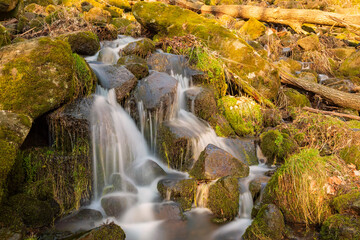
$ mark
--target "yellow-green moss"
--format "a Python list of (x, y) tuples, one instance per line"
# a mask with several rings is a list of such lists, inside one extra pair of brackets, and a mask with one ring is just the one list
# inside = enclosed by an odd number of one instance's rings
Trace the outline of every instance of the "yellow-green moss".
[(89, 233), (84, 235), (84, 237), (80, 237), (80, 239), (92, 240), (96, 240), (100, 239), (105, 240), (115, 240), (113, 239), (119, 240), (123, 240), (127, 237), (125, 233), (120, 226), (116, 225), (116, 224), (112, 222), (110, 223), (106, 223), (99, 227), (90, 231)]
[(311, 105), (309, 99), (304, 95), (300, 93), (294, 89), (290, 88), (287, 88), (283, 90), (283, 92), (286, 97), (286, 103), (284, 103), (288, 106), (297, 107), (306, 107), (304, 106), (310, 107)]
[(10, 142), (0, 139), (0, 163), (1, 161), (0, 168), (0, 204), (6, 195), (6, 188), (5, 183), (7, 176), (11, 169), (15, 161), (17, 150), (17, 146), (14, 144)]
[(336, 214), (327, 219), (322, 226), (321, 229), (320, 233), (321, 239), (328, 240), (359, 240), (360, 238), (360, 218), (359, 218), (352, 216), (346, 215)]
[(105, 7), (104, 10), (107, 10), (109, 13), (110, 11), (111, 17), (116, 18), (117, 18), (121, 17), (123, 13), (123, 9), (118, 8), (118, 7), (111, 6), (109, 7)]
[(341, 150), (340, 151), (340, 157), (348, 164), (354, 164), (358, 170), (359, 168), (360, 170), (360, 146), (356, 145), (353, 145), (346, 147)]
[(107, 2), (111, 5), (121, 9), (127, 10), (125, 11), (131, 10), (131, 7), (128, 1), (126, 0), (108, 0)]
[(111, 13), (98, 7), (93, 7), (95, 8), (91, 8), (88, 12), (84, 12), (84, 15), (85, 19), (93, 24), (98, 25), (105, 25), (111, 22)]
[(8, 32), (4, 26), (0, 24), (0, 48), (11, 43), (10, 33)]
[(344, 60), (340, 66), (339, 71), (339, 72), (341, 75), (350, 76), (356, 76), (360, 74), (360, 70), (358, 66), (360, 65), (360, 52), (358, 51), (357, 51), (351, 55), (346, 59)]
[(75, 61), (75, 66), (77, 81), (74, 81), (74, 89), (76, 90), (76, 94), (79, 94), (79, 96), (87, 96), (91, 94), (95, 91), (95, 88), (97, 80), (96, 76), (92, 71), (88, 64), (87, 63), (83, 58), (76, 54), (72, 54)]
[(360, 191), (358, 188), (357, 190), (353, 190), (350, 192), (349, 193), (338, 196), (337, 197), (333, 199), (332, 204), (334, 208), (337, 212), (341, 214), (349, 212), (351, 213), (351, 205), (356, 201), (360, 201)]
[(254, 40), (258, 38), (264, 34), (266, 30), (266, 26), (262, 23), (258, 21), (258, 20), (254, 18), (251, 18), (240, 28), (239, 33), (245, 37), (251, 40)]
[(249, 98), (245, 97), (240, 97), (236, 98), (231, 96), (225, 96), (218, 101), (218, 105), (219, 109), (223, 114), (234, 130), (236, 134), (240, 136), (255, 135), (261, 131), (262, 127), (262, 115), (260, 107), (255, 101)]

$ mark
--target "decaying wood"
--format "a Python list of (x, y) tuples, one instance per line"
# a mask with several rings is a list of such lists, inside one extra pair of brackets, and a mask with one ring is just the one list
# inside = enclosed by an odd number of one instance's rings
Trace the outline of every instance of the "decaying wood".
[(199, 13), (211, 13), (215, 15), (221, 15), (225, 14), (237, 18), (248, 19), (252, 17), (260, 21), (276, 23), (288, 25), (298, 32), (302, 32), (301, 25), (305, 23), (334, 26), (346, 27), (350, 25), (360, 25), (360, 15), (346, 15), (342, 14), (309, 9), (293, 9), (271, 8), (248, 5), (225, 5), (211, 6), (192, 2), (185, 0), (162, 0), (165, 2), (183, 7)]
[(290, 74), (280, 69), (278, 69), (281, 79), (281, 83), (289, 84), (313, 93), (317, 94), (339, 106), (343, 107), (348, 108), (354, 109), (360, 111), (360, 95), (356, 94), (343, 92), (317, 83), (312, 82), (297, 78)]
[(353, 115), (340, 113), (336, 112), (328, 111), (321, 110), (308, 107), (303, 107), (302, 109), (307, 111), (315, 113), (319, 113), (327, 115), (331, 115), (341, 117), (348, 119), (359, 120), (360, 122), (360, 118), (359, 116), (355, 116)]

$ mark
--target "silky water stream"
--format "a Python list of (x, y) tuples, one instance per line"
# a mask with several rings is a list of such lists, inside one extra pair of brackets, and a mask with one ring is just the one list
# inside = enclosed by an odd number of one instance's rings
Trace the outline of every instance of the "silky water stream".
[[(93, 191), (93, 200), (91, 205), (84, 208), (99, 210), (105, 217), (99, 221), (88, 223), (80, 222), (57, 227), (75, 232), (81, 230), (86, 230), (110, 221), (114, 222), (123, 228), (128, 240), (191, 240), (212, 239), (216, 240), (239, 239), (251, 223), (251, 212), (253, 205), (253, 201), (249, 188), (249, 184), (252, 180), (262, 176), (270, 169), (263, 163), (256, 166), (251, 166), (249, 176), (240, 180), (239, 214), (235, 220), (227, 224), (219, 225), (211, 222), (211, 213), (206, 207), (206, 196), (211, 183), (198, 185), (196, 201), (192, 210), (184, 213), (186, 221), (171, 215), (176, 212), (169, 211), (167, 218), (159, 217), (159, 209), (170, 202), (161, 198), (157, 188), (158, 181), (163, 178), (172, 179), (170, 178), (181, 179), (189, 178), (188, 174), (168, 168), (156, 155), (156, 142), (157, 126), (160, 122), (158, 116), (151, 116), (151, 113), (145, 111), (142, 102), (137, 102), (140, 119), (139, 128), (126, 110), (116, 102), (115, 89), (108, 89), (98, 86), (94, 98), (94, 102), (91, 113), (91, 126), (94, 174)], [(223, 149), (238, 158), (240, 154), (236, 146), (224, 138), (218, 137), (213, 129), (203, 121), (198, 119), (187, 107), (185, 101), (185, 92), (191, 88), (191, 78), (187, 73), (186, 69), (175, 65), (170, 73), (178, 82), (177, 96), (172, 106), (172, 112), (168, 117), (167, 122), (173, 126), (192, 133), (192, 151), (194, 159), (197, 159), (201, 152), (210, 143)], [(102, 49), (106, 48), (106, 55), (102, 56), (103, 62), (96, 62), (99, 53), (86, 59), (97, 75), (102, 86), (107, 86), (107, 78), (106, 73), (101, 71), (100, 65), (107, 64), (117, 64), (119, 50), (131, 42), (137, 40), (130, 37), (120, 37), (116, 41), (102, 43)], [(153, 169), (154, 163), (166, 172), (166, 176), (158, 175), (158, 171), (148, 169)], [(114, 217), (108, 217), (101, 205), (107, 202), (111, 202), (111, 206), (106, 210)], [(148, 133), (144, 134), (147, 128)]]

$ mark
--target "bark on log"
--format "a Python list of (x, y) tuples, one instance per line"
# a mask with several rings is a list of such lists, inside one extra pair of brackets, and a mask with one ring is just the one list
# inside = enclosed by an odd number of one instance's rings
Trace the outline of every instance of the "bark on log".
[(270, 8), (247, 5), (224, 5), (212, 6), (195, 3), (185, 0), (162, 0), (170, 4), (171, 4), (180, 6), (199, 13), (211, 13), (215, 15), (224, 14), (237, 18), (248, 19), (252, 17), (260, 21), (276, 23), (288, 25), (298, 32), (302, 32), (301, 25), (305, 23), (345, 27), (350, 23), (351, 24), (360, 25), (360, 15), (348, 15), (309, 9), (292, 9)]
[(354, 109), (360, 111), (360, 95), (356, 94), (348, 93), (333, 89), (323, 85), (308, 81), (297, 78), (286, 72), (278, 68), (282, 83), (289, 84), (313, 93), (317, 94), (339, 106)]
[(340, 113), (336, 112), (328, 111), (321, 110), (308, 107), (303, 107), (302, 109), (307, 111), (315, 113), (319, 113), (327, 115), (331, 115), (345, 118), (349, 119), (360, 120), (360, 118), (359, 116), (355, 116), (353, 115)]

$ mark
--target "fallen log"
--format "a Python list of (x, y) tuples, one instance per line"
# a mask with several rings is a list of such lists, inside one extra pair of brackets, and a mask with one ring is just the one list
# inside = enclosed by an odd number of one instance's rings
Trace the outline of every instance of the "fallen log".
[(354, 109), (360, 111), (360, 95), (356, 94), (343, 92), (320, 84), (304, 80), (296, 77), (282, 70), (277, 68), (278, 69), (281, 80), (282, 83), (292, 85), (310, 92), (317, 94), (339, 106)]
[(303, 107), (302, 109), (306, 111), (312, 112), (315, 113), (320, 113), (322, 114), (335, 116), (342, 117), (348, 119), (359, 120), (360, 122), (360, 117), (358, 116), (347, 114), (335, 112), (330, 111), (326, 111), (312, 108), (308, 107)]
[(223, 15), (225, 14), (237, 18), (241, 18), (245, 19), (254, 18), (260, 21), (276, 23), (287, 25), (294, 29), (297, 32), (304, 32), (301, 28), (303, 23), (307, 23), (323, 25), (346, 27), (350, 24), (356, 25), (360, 25), (360, 15), (348, 15), (309, 9), (293, 9), (271, 8), (248, 5), (225, 5), (211, 6), (198, 3), (194, 3), (186, 0), (163, 0), (163, 2), (180, 6), (199, 13), (211, 13), (215, 15)]

